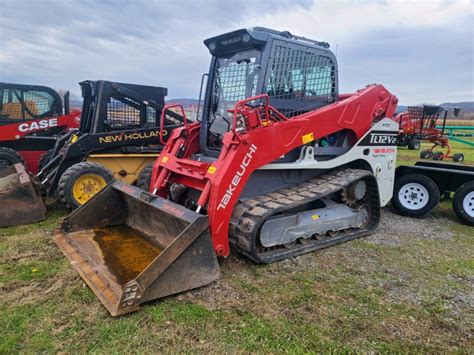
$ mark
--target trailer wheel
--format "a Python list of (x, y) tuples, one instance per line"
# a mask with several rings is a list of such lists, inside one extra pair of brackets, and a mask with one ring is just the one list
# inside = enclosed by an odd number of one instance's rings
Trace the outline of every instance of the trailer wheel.
[(422, 217), (426, 215), (436, 208), (440, 200), (440, 192), (435, 182), (426, 176), (419, 174), (409, 174), (401, 176), (401, 177), (395, 181), (394, 193), (391, 201), (394, 208), (402, 215), (413, 217)]
[(150, 163), (143, 168), (138, 177), (137, 181), (136, 186), (146, 191), (149, 191), (152, 174), (153, 167), (154, 163)]
[(434, 152), (432, 158), (433, 156), (433, 160), (439, 161), (443, 160), (444, 154), (442, 152), (438, 151), (439, 152)]
[(22, 156), (16, 151), (10, 148), (4, 147), (0, 147), (0, 171), (5, 169), (10, 166), (17, 163), (21, 163), (25, 166), (25, 162)]
[(460, 162), (464, 161), (464, 155), (461, 153), (457, 153), (453, 155), (453, 161), (456, 162)]
[(82, 162), (73, 165), (64, 172), (59, 181), (57, 191), (61, 202), (71, 209), (75, 209), (85, 203), (106, 186), (109, 182), (113, 180), (113, 174), (103, 166), (97, 163), (87, 162)]
[(421, 151), (420, 156), (420, 158), (424, 159), (428, 159), (432, 158), (433, 154), (434, 153), (430, 150), (429, 149)]
[(398, 140), (398, 146), (403, 147), (405, 147), (407, 144), (408, 139), (406, 135), (399, 135)]
[(453, 201), (453, 209), (458, 218), (459, 218), (465, 223), (469, 225), (474, 226), (474, 182), (472, 181), (466, 183), (462, 185), (456, 190)]
[(413, 138), (408, 140), (408, 149), (413, 150), (419, 150), (421, 146), (421, 142), (417, 139)]

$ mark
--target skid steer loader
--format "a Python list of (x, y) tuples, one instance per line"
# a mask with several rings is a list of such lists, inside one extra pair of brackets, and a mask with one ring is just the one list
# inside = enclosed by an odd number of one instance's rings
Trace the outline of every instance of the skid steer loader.
[[(127, 84), (104, 81), (85, 81), (80, 83), (84, 99), (79, 130), (67, 132), (57, 139), (53, 148), (44, 155), (40, 161), (40, 172), (29, 182), (25, 180), (21, 168), (12, 167), (5, 174), (5, 184), (0, 179), (0, 226), (23, 224), (37, 222), (40, 215), (37, 211), (44, 211), (43, 198), (47, 204), (58, 199), (70, 209), (76, 208), (84, 203), (114, 178), (132, 184), (136, 183), (140, 171), (149, 163), (155, 160), (172, 130), (182, 124), (181, 117), (170, 110), (161, 122), (164, 99), (167, 94), (167, 88)], [(20, 181), (15, 175), (23, 175), (23, 183), (16, 185), (19, 191), (15, 191), (11, 181)], [(35, 188), (39, 193), (30, 195)]]
[(148, 192), (119, 181), (112, 183), (62, 221), (54, 237), (54, 241), (113, 316), (135, 311), (144, 302), (208, 284), (219, 276), (218, 257), (228, 257), (231, 246), (257, 263), (269, 263), (347, 241), (373, 233), (379, 223), (380, 209), (391, 199), (394, 180), (398, 126), (392, 119), (398, 99), (381, 85), (370, 85), (353, 94), (338, 94), (336, 59), (326, 43), (264, 28), (253, 28), (231, 32), (204, 41), (212, 56), (201, 122), (187, 124), (174, 130), (152, 170)]

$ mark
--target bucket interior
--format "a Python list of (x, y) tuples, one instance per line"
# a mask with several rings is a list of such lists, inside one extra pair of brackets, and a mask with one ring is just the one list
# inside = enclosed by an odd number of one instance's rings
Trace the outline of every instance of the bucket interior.
[[(168, 280), (172, 284), (157, 286), (159, 277), (168, 279), (164, 273), (173, 274), (173, 278), (180, 278), (181, 272), (184, 276), (187, 270), (181, 270), (178, 264), (201, 263), (195, 267), (208, 275), (200, 280), (199, 274), (188, 286), (192, 288), (200, 286), (204, 282), (208, 283), (207, 278), (215, 274), (212, 270), (218, 267), (212, 248), (207, 225), (202, 223), (202, 216), (158, 197), (154, 202), (144, 201), (140, 198), (141, 190), (116, 182), (103, 190), (87, 203), (65, 218), (55, 236), (56, 243), (92, 289), (112, 314), (120, 314), (119, 308), (122, 304), (126, 291), (131, 283), (137, 282), (143, 290), (143, 301), (182, 291), (181, 285), (189, 284), (178, 280)], [(194, 228), (198, 220), (205, 228)], [(190, 244), (182, 243), (181, 238), (188, 239)], [(197, 250), (186, 251), (189, 247)], [(188, 233), (198, 233), (192, 236)]]

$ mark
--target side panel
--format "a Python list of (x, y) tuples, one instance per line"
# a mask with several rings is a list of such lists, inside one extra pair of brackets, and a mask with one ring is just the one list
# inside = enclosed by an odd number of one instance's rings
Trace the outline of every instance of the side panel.
[(134, 184), (137, 180), (140, 173), (146, 165), (155, 161), (160, 154), (92, 154), (87, 157), (87, 161), (99, 163), (112, 172), (115, 179), (120, 180), (129, 184)]
[(378, 182), (381, 206), (385, 206), (390, 200), (392, 196), (395, 173), (397, 150), (397, 144), (396, 139), (398, 132), (398, 124), (389, 118), (385, 118), (373, 126), (356, 144), (355, 146), (346, 153), (336, 158), (326, 161), (319, 161), (315, 159), (314, 155), (303, 155), (298, 161), (291, 163), (272, 163), (260, 168), (260, 170), (293, 170), (298, 169), (307, 170), (322, 170), (331, 169), (360, 161), (366, 162), (376, 177)]
[(29, 135), (34, 135), (44, 136), (51, 135), (48, 131), (58, 132), (67, 129), (76, 128), (79, 126), (80, 118), (80, 111), (73, 111), (71, 114), (63, 116), (26, 120), (15, 120), (9, 121), (5, 120), (1, 120), (0, 125), (1, 128), (0, 133), (0, 141), (17, 140)]

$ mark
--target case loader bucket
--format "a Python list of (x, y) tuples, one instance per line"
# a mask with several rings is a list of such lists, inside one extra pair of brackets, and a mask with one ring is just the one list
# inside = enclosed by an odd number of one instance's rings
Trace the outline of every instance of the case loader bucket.
[(34, 223), (46, 219), (46, 208), (41, 197), (36, 190), (25, 168), (21, 163), (17, 163), (1, 171), (0, 172), (0, 227), (4, 227), (18, 225)]
[(142, 303), (155, 299), (209, 284), (219, 276), (219, 268), (208, 230), (208, 217), (194, 212), (163, 198), (152, 195), (138, 188), (115, 181), (63, 220), (54, 237), (55, 242), (96, 295), (108, 310), (113, 317), (137, 310)]

